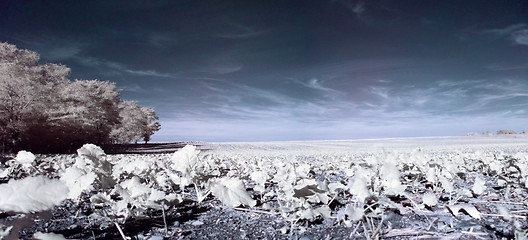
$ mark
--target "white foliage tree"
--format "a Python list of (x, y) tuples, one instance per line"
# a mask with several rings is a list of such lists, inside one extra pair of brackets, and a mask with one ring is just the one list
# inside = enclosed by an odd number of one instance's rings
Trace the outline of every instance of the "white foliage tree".
[(41, 117), (42, 110), (47, 108), (53, 100), (53, 93), (59, 86), (68, 82), (67, 77), (70, 71), (70, 69), (62, 65), (52, 64), (47, 64), (41, 65), (37, 64), (39, 57), (37, 53), (32, 51), (19, 49), (14, 45), (6, 43), (0, 43), (0, 132), (2, 142), (9, 142), (15, 150), (22, 134), (36, 121)]
[(122, 121), (112, 129), (111, 137), (115, 142), (122, 143), (138, 142), (139, 140), (144, 139), (147, 143), (150, 139), (150, 137), (154, 132), (159, 130), (160, 126), (158, 122), (157, 123), (158, 118), (156, 115), (154, 110), (150, 108), (140, 106), (134, 101), (123, 101), (119, 103), (119, 115)]
[(39, 64), (39, 55), (35, 52), (18, 48), (14, 45), (0, 42), (0, 150), (17, 150), (22, 147), (33, 151), (58, 151), (73, 150), (86, 143), (107, 144), (112, 138), (120, 142), (142, 140), (149, 141), (152, 134), (160, 128), (154, 109), (139, 106), (134, 102), (121, 101), (119, 91), (113, 82), (94, 80), (83, 80), (69, 81), (68, 76), (70, 69), (65, 66), (51, 63)]

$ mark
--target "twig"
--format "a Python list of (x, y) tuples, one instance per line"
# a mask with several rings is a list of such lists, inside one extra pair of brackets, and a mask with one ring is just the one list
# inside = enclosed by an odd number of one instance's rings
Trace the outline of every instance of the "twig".
[(164, 207), (164, 202), (162, 202), (162, 210), (164, 225), (165, 232), (165, 236), (167, 236), (168, 232), (168, 229), (166, 219)]
[(272, 215), (276, 215), (279, 213), (270, 212), (268, 211), (248, 209), (235, 207), (234, 209), (233, 207), (234, 210), (243, 211), (258, 213)]
[(116, 222), (114, 222), (114, 223), (117, 228), (123, 239), (123, 240), (127, 240), (127, 239), (118, 223)]
[(383, 225), (384, 219), (385, 221), (384, 215), (382, 215), (381, 221), (380, 221), (376, 230), (373, 235), (375, 238), (377, 235), (378, 240), (381, 235), (380, 233), (382, 225)]
[(510, 211), (510, 213), (519, 213), (528, 212), (528, 210), (512, 210), (514, 211)]
[(462, 231), (461, 232), (461, 233), (465, 234), (474, 235), (478, 235), (476, 236), (481, 235), (489, 235), (488, 233), (480, 232), (463, 231)]
[[(418, 211), (420, 208), (417, 203), (413, 200), (411, 198), (408, 194), (404, 193), (403, 195), (415, 206)], [(425, 217), (425, 219), (430, 223), (428, 224), (433, 225), (433, 222), (421, 211), (420, 210), (421, 215)]]
[(525, 203), (515, 202), (511, 202), (495, 201), (472, 201), (469, 203), (476, 204), (481, 204), (496, 203), (506, 205), (504, 204), (519, 205), (526, 205)]
[[(504, 217), (502, 218), (506, 217), (506, 216), (498, 214), (492, 214), (480, 213), (480, 215), (494, 217)], [(526, 216), (515, 215), (511, 214), (511, 217), (522, 219), (526, 219)]]
[(408, 228), (404, 228), (406, 229), (394, 229), (384, 235), (384, 237), (389, 238), (403, 236), (408, 236), (427, 235), (433, 235), (431, 236), (440, 235), (444, 235), (437, 232), (425, 232), (419, 231), (421, 232)]
[(352, 238), (353, 235), (356, 234), (359, 227), (361, 223), (362, 222), (358, 222), (358, 224), (356, 224), (356, 226), (352, 232), (351, 233), (349, 237), (350, 238)]
[(367, 227), (365, 226), (365, 222), (362, 222), (362, 224), (364, 231), (366, 239), (370, 240), (371, 239), (369, 234), (368, 231)]

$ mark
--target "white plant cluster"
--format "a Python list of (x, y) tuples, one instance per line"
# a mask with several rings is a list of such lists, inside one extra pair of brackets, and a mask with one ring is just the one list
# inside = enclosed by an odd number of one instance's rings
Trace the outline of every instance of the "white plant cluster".
[[(105, 208), (105, 216), (125, 220), (131, 216), (142, 215), (148, 209), (165, 209), (184, 200), (204, 201), (210, 194), (227, 206), (234, 207), (242, 206), (278, 214), (293, 224), (303, 219), (332, 218), (349, 227), (361, 221), (372, 223), (372, 218), (380, 218), (386, 209), (399, 209), (402, 214), (410, 210), (390, 199), (399, 198), (408, 199), (415, 209), (446, 207), (454, 216), (464, 212), (475, 218), (482, 218), (477, 208), (469, 204), (457, 204), (458, 199), (486, 197), (494, 187), (526, 190), (528, 182), (528, 153), (524, 151), (501, 152), (495, 150), (458, 152), (440, 151), (428, 151), (418, 148), (411, 151), (352, 154), (348, 152), (283, 152), (279, 150), (262, 153), (253, 149), (249, 152), (239, 152), (218, 150), (202, 153), (194, 146), (188, 145), (171, 155), (105, 155), (101, 148), (88, 144), (79, 149), (75, 158), (40, 159), (27, 152), (19, 153), (16, 158), (0, 169), (0, 178), (10, 178), (17, 168), (26, 171), (27, 177), (0, 185), (0, 211), (29, 212), (51, 209), (65, 199), (76, 201), (89, 199), (93, 204)], [(57, 163), (45, 165), (58, 173), (59, 179), (49, 179), (38, 169), (45, 161)], [(500, 215), (508, 216), (515, 223), (505, 207), (497, 207)], [(447, 196), (449, 201), (440, 200), (440, 196)], [(44, 199), (31, 194), (43, 194)], [(257, 206), (257, 198), (261, 204)]]

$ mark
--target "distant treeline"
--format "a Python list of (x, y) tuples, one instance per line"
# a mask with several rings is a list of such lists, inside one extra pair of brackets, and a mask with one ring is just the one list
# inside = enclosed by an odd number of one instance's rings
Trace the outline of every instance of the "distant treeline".
[[(528, 133), (524, 130), (523, 130), (520, 132), (516, 132), (515, 130), (511, 130), (501, 129), (496, 132), (496, 135), (511, 135), (522, 134), (526, 134)], [(494, 134), (489, 131), (485, 131), (487, 132), (482, 132), (481, 135), (489, 136), (494, 135)], [(476, 136), (480, 134), (472, 132), (465, 135), (472, 136)]]
[(101, 145), (113, 143), (123, 143), (136, 142), (142, 140), (149, 141), (152, 134), (161, 128), (154, 110), (150, 108), (140, 106), (134, 101), (122, 101), (119, 92), (114, 83), (106, 81), (94, 80), (69, 80), (70, 69), (64, 65), (51, 63), (39, 64), (39, 54), (33, 51), (19, 49), (14, 45), (6, 43), (0, 43), (0, 152), (11, 152), (23, 149), (41, 153), (48, 152), (67, 152), (77, 149), (87, 142)]

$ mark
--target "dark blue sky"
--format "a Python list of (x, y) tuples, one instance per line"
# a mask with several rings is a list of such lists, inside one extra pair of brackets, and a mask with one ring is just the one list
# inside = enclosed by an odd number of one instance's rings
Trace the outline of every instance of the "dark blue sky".
[(62, 63), (72, 68), (72, 79), (98, 79), (116, 82), (124, 99), (138, 100), (140, 104), (155, 108), (163, 129), (152, 137), (156, 141), (198, 140), (205, 141), (306, 140), (449, 135), (459, 135), (469, 132), (495, 131), (501, 129), (528, 130), (528, 1), (348, 1), (344, 0), (324, 1), (97, 1), (3, 1), (0, 5), (0, 39), (40, 53), (43, 62)]

